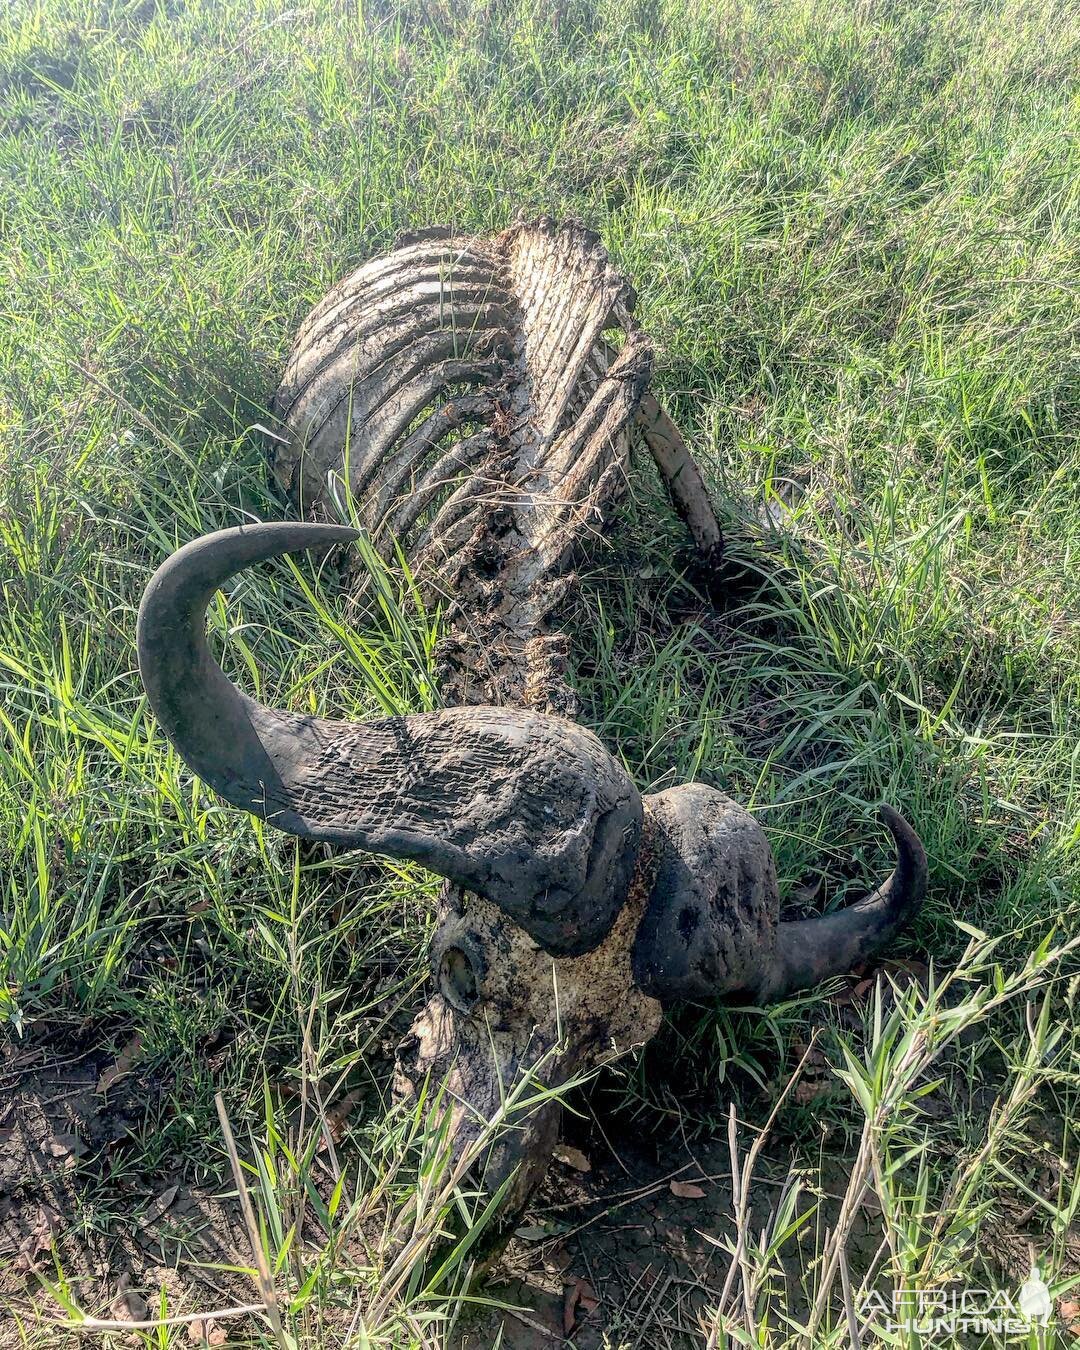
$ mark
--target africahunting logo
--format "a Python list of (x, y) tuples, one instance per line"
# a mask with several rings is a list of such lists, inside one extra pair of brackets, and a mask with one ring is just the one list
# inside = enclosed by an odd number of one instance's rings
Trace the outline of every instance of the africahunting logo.
[(945, 1290), (896, 1288), (890, 1296), (870, 1290), (859, 1299), (858, 1313), (864, 1324), (894, 1334), (917, 1334), (928, 1339), (966, 1334), (1010, 1336), (1022, 1336), (1030, 1332), (1033, 1326), (1047, 1326), (1053, 1311), (1051, 1292), (1041, 1277), (1038, 1267), (1033, 1266), (1029, 1278), (1015, 1296), (1007, 1291), (971, 1288)]

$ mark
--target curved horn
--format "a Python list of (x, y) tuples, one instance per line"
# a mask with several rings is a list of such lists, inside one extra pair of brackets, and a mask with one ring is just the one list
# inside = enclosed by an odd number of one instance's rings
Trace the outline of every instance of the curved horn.
[(889, 805), (881, 804), (878, 815), (894, 837), (898, 860), (888, 879), (870, 895), (840, 912), (806, 920), (779, 923), (773, 958), (755, 995), (762, 1001), (780, 999), (835, 975), (844, 974), (879, 950), (920, 908), (927, 888), (928, 868), (924, 846), (907, 821)]
[(605, 936), (622, 904), (633, 873), (642, 824), (641, 798), (623, 769), (590, 732), (562, 719), (509, 708), (469, 707), (361, 723), (337, 722), (265, 708), (233, 687), (213, 658), (205, 638), (205, 610), (216, 589), (241, 568), (286, 553), (334, 546), (357, 538), (357, 531), (337, 526), (285, 522), (243, 526), (199, 538), (172, 555), (155, 573), (144, 594), (138, 621), (138, 662), (150, 704), (162, 728), (189, 766), (226, 800), (293, 834), (417, 862), (500, 906), (549, 952), (571, 956), (589, 950)]
[(688, 784), (645, 798), (646, 809), (659, 829), (658, 864), (649, 903), (634, 943), (633, 961), (636, 983), (652, 996), (669, 1001), (740, 994), (766, 1001), (780, 998), (834, 975), (846, 973), (884, 944), (917, 909), (926, 890), (927, 866), (922, 845), (910, 827), (891, 807), (883, 806), (880, 814), (897, 841), (898, 863), (890, 878), (874, 894), (838, 913), (803, 921), (776, 923), (779, 895), (772, 851), (763, 829), (749, 812), (721, 793), (700, 784)]

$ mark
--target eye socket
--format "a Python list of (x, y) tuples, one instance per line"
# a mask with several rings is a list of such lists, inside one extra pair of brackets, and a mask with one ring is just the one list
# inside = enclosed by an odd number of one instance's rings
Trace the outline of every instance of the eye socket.
[(443, 951), (439, 960), (437, 978), (441, 993), (452, 1006), (463, 1012), (470, 1012), (479, 998), (479, 985), (478, 972), (470, 955), (461, 946), (449, 945)]

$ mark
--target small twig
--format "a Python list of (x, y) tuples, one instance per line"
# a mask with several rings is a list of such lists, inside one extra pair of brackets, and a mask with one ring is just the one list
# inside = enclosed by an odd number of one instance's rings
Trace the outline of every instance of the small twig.
[(630, 1170), (617, 1151), (606, 1133), (600, 1120), (591, 1104), (589, 1104), (589, 1111), (592, 1121), (603, 1141), (618, 1164), (627, 1176), (631, 1175)]
[(522, 1309), (507, 1305), (500, 1305), (500, 1311), (511, 1316), (531, 1329), (560, 1344), (566, 1344), (564, 1337), (526, 1314)]
[[(679, 1167), (655, 1180), (642, 1185), (600, 1196), (587, 1197), (583, 1200), (572, 1200), (546, 1206), (546, 1211), (552, 1213), (567, 1209), (575, 1209), (584, 1204), (602, 1204), (608, 1201), (639, 1198), (643, 1198), (659, 1189), (688, 1170), (695, 1164), (691, 1161), (683, 1164)], [(698, 1178), (704, 1181), (718, 1180), (723, 1174)]]
[(68, 1329), (106, 1331), (154, 1330), (164, 1327), (188, 1324), (198, 1321), (221, 1320), (225, 1318), (266, 1312), (266, 1305), (262, 1303), (241, 1305), (218, 1310), (213, 1310), (142, 1321), (103, 1319), (87, 1316), (76, 1324), (66, 1321), (55, 1321), (54, 1325), (61, 1325)]
[(839, 1265), (845, 1314), (847, 1319), (849, 1335), (852, 1350), (861, 1350), (861, 1340), (853, 1300), (850, 1275), (847, 1259), (845, 1246), (841, 1244), (839, 1258)]
[(868, 1121), (862, 1136), (847, 1188), (832, 1233), (825, 1245), (821, 1282), (809, 1319), (805, 1342), (808, 1349), (814, 1345), (814, 1334), (826, 1310), (840, 1260), (840, 1252), (850, 1230), (853, 1218), (869, 1185), (871, 1172), (870, 1154), (873, 1146), (872, 1135), (873, 1121)]
[(816, 1028), (798, 1064), (786, 1083), (763, 1126), (758, 1132), (739, 1175), (735, 1129), (736, 1121), (733, 1103), (729, 1120), (729, 1146), (732, 1157), (732, 1205), (736, 1226), (736, 1245), (721, 1294), (719, 1312), (724, 1313), (736, 1274), (745, 1265), (745, 1232), (748, 1219), (748, 1199), (751, 1182), (758, 1158), (775, 1120), (788, 1095), (801, 1076), (820, 1033)]
[(731, 1162), (732, 1200), (737, 1226), (736, 1249), (732, 1267), (737, 1266), (740, 1277), (745, 1324), (752, 1343), (757, 1340), (752, 1305), (752, 1277), (746, 1255), (745, 1233), (749, 1221), (748, 1204), (751, 1170), (749, 1156), (745, 1174), (740, 1168), (737, 1133), (737, 1118), (734, 1102), (731, 1102), (729, 1112), (728, 1142)]
[[(645, 1199), (662, 1190), (670, 1184), (670, 1177), (665, 1177), (647, 1186), (628, 1193), (623, 1193), (626, 1197), (608, 1206), (580, 1224), (559, 1233), (556, 1238), (560, 1244), (622, 1208), (638, 1200)], [(601, 1203), (614, 1197), (597, 1197), (593, 1203)], [(678, 1171), (685, 1171), (693, 1165), (689, 1163)], [(570, 1207), (568, 1206), (554, 1207), (550, 1209)]]

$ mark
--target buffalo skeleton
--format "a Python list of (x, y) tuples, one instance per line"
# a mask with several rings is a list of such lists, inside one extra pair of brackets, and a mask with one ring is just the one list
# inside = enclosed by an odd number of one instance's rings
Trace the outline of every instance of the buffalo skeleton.
[[(445, 682), (459, 707), (362, 723), (344, 723), (263, 707), (228, 681), (206, 643), (205, 613), (214, 592), (239, 570), (281, 555), (349, 544), (358, 530), (320, 522), (259, 523), (198, 538), (168, 558), (148, 584), (138, 619), (138, 652), (143, 681), (158, 722), (192, 769), (227, 801), (299, 837), (413, 861), (446, 879), (431, 954), (434, 991), (398, 1050), (393, 1091), (408, 1102), (430, 1081), (442, 1082), (452, 1150), (460, 1157), (513, 1089), (527, 1079), (551, 1089), (653, 1036), (665, 1004), (687, 999), (777, 1000), (851, 968), (886, 943), (922, 902), (927, 864), (919, 839), (894, 809), (880, 808), (898, 853), (891, 877), (865, 899), (834, 915), (781, 923), (775, 867), (765, 834), (749, 812), (712, 787), (690, 783), (644, 797), (598, 737), (562, 715), (574, 702), (563, 676), (566, 640), (551, 626), (575, 551), (616, 500), (635, 438), (650, 449), (696, 542), (705, 553), (719, 548), (719, 532), (696, 468), (677, 432), (647, 391), (650, 347), (632, 320), (632, 294), (589, 232), (540, 221), (485, 240), (432, 232), (361, 268), (331, 292), (303, 325), (278, 394), (275, 472), (305, 511), (324, 512), (343, 493), (351, 498), (370, 537), (388, 549), (400, 540), (425, 584), (451, 600), (456, 639)], [(543, 1173), (557, 1136), (559, 1109), (554, 1095), (497, 1139), (484, 1158), (484, 1188), (503, 1186), (502, 1231), (521, 1210)]]

